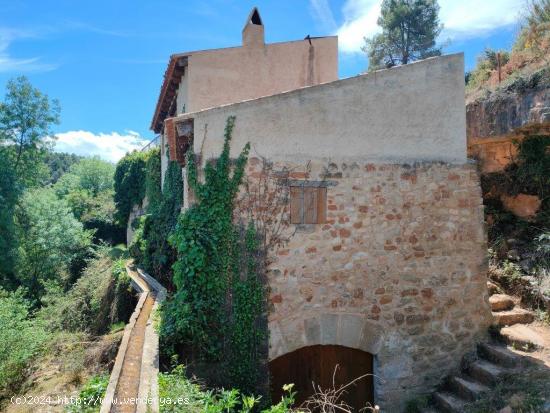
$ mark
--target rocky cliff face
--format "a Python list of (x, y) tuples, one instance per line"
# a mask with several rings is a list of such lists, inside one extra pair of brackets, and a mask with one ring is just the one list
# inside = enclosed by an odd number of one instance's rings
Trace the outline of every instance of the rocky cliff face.
[(491, 92), (468, 103), (466, 107), (467, 121), (467, 134), (469, 142), (480, 138), (501, 137), (512, 135), (521, 135), (528, 131), (538, 133), (550, 134), (550, 68), (544, 68), (526, 78), (518, 78), (508, 85)]

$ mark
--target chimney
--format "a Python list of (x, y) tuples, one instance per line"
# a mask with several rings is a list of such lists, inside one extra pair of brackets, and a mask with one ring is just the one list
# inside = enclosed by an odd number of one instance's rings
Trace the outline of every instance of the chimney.
[(249, 15), (242, 32), (242, 38), (243, 46), (264, 46), (264, 27), (258, 10), (255, 6)]

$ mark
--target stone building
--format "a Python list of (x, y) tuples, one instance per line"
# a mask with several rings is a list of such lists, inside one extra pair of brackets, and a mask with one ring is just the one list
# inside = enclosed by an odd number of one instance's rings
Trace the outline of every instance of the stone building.
[[(273, 170), (286, 173), (284, 182), (289, 194), (290, 241), (274, 252), (268, 276), (270, 289), (269, 350), (272, 390), (276, 398), (278, 384), (295, 382), (301, 394), (308, 394), (311, 379), (324, 384), (331, 378), (335, 363), (341, 365), (338, 380), (344, 381), (368, 372), (374, 375), (357, 382), (349, 402), (357, 406), (366, 401), (377, 403), (384, 412), (402, 411), (407, 400), (431, 391), (445, 376), (459, 369), (461, 358), (475, 348), (476, 342), (483, 340), (491, 321), (486, 285), (486, 240), (481, 192), (476, 167), (467, 160), (463, 54), (450, 55), (336, 81), (333, 38), (312, 40), (313, 47), (325, 47), (329, 69), (318, 68), (315, 85), (300, 84), (302, 69), (296, 71), (298, 77), (278, 89), (291, 89), (290, 84), (304, 87), (268, 96), (246, 96), (242, 102), (230, 103), (224, 98), (197, 106), (187, 103), (185, 114), (177, 111), (155, 117), (153, 127), (162, 132), (171, 158), (180, 161), (185, 175), (184, 154), (192, 150), (203, 164), (221, 152), (226, 118), (236, 116), (231, 153), (236, 156), (248, 141), (253, 146), (246, 173), (251, 180), (261, 175), (264, 159), (273, 164)], [(307, 41), (285, 44), (306, 56), (311, 46)], [(193, 53), (189, 59), (188, 103), (198, 91), (191, 87)], [(277, 91), (256, 90), (259, 95)], [(264, 47), (260, 42), (250, 47)]]

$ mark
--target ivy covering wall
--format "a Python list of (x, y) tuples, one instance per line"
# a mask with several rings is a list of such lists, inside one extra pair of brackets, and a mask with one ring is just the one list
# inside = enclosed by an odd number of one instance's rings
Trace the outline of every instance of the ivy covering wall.
[(183, 186), (181, 169), (177, 162), (172, 161), (168, 164), (163, 187), (161, 192), (161, 174), (160, 151), (156, 150), (148, 159), (146, 170), (146, 186), (145, 190), (148, 201), (147, 214), (141, 217), (130, 250), (137, 263), (169, 289), (173, 289), (172, 276), (172, 266), (176, 259), (176, 250), (167, 242), (176, 225), (183, 201)]
[(226, 387), (237, 387), (245, 393), (265, 394), (267, 377), (265, 368), (267, 345), (267, 325), (265, 321), (266, 296), (262, 275), (263, 254), (258, 247), (257, 234), (254, 226), (234, 219), (235, 199), (241, 185), (248, 157), (249, 147), (248, 143), (235, 161), (230, 160), (230, 144), (235, 118), (230, 116), (226, 125), (222, 154), (213, 162), (208, 162), (202, 173), (204, 179), (199, 183), (199, 171), (192, 153), (187, 158), (189, 185), (195, 196), (196, 202), (179, 217), (175, 230), (169, 240), (177, 251), (177, 260), (173, 266), (175, 291), (163, 305), (160, 331), (162, 347), (165, 352), (177, 354), (178, 350), (187, 355), (191, 354), (195, 360), (216, 364), (218, 377), (223, 377)]
[(119, 226), (126, 227), (128, 219), (134, 205), (141, 205), (145, 195), (145, 185), (146, 165), (149, 152), (141, 152), (135, 151), (123, 157), (117, 164), (114, 179), (114, 191), (115, 189), (114, 199), (116, 207), (116, 211), (115, 218)]

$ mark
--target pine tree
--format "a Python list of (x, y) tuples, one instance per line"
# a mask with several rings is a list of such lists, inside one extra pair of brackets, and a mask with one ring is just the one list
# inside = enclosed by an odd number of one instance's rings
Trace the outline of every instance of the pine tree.
[(369, 62), (369, 70), (409, 63), (415, 60), (422, 59), (433, 56), (441, 55), (441, 48), (436, 46), (436, 40), (442, 29), (438, 16), (439, 6), (436, 0), (384, 0), (381, 7), (381, 15), (376, 23), (382, 28), (382, 32), (369, 39), (365, 39), (365, 46), (361, 49), (368, 54)]

